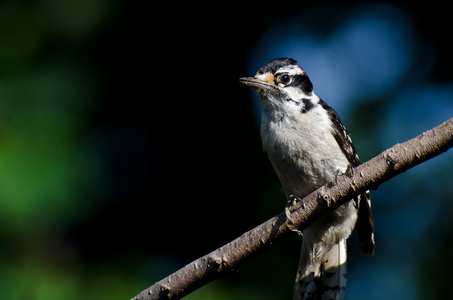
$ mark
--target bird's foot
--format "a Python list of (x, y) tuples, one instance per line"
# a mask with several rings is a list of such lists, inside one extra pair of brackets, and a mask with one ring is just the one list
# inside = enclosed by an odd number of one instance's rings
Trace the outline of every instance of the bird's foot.
[[(291, 208), (293, 208), (296, 204), (297, 203), (302, 201), (303, 200), (299, 197), (294, 195), (290, 195), (288, 198), (288, 201), (285, 208), (285, 214), (287, 219), (292, 223), (294, 223), (291, 217)], [(301, 235), (302, 235), (302, 233), (299, 229), (293, 231), (299, 232), (297, 233)]]

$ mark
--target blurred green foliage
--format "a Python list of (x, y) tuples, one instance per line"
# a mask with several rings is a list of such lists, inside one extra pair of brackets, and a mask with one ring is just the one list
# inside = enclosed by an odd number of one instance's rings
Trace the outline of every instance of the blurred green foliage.
[[(78, 154), (77, 149), (90, 106), (93, 102), (92, 90), (87, 90), (87, 85), (81, 82), (81, 73), (73, 67), (65, 65), (58, 65), (42, 70), (32, 70), (23, 75), (2, 80), (0, 90), (0, 117), (3, 121), (1, 131), (2, 136), (0, 181), (2, 182), (1, 195), (2, 199), (14, 199), (14, 201), (1, 201), (1, 221), (5, 227), (13, 226), (25, 231), (32, 222), (45, 228), (59, 223), (77, 212), (75, 202), (75, 192), (78, 175), (75, 171), (79, 167), (77, 159)], [(52, 213), (47, 209), (55, 209)]]
[(83, 191), (86, 178), (93, 169), (90, 158), (82, 155), (80, 149), (91, 123), (99, 90), (100, 81), (91, 63), (72, 51), (81, 44), (85, 43), (102, 25), (114, 11), (114, 3), (102, 0), (88, 1), (1, 1), (0, 6), (0, 223), (0, 299), (128, 299), (138, 288), (132, 280), (113, 266), (86, 263), (77, 256), (77, 250), (70, 240), (63, 238), (71, 224), (80, 220), (96, 203), (96, 199)]

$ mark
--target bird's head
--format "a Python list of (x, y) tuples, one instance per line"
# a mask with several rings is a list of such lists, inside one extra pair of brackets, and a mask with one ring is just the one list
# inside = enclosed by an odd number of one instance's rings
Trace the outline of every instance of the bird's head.
[(239, 79), (241, 83), (254, 88), (258, 95), (265, 109), (269, 107), (281, 106), (288, 102), (295, 104), (299, 103), (303, 105), (303, 99), (311, 98), (313, 95), (313, 86), (305, 71), (298, 65), (296, 61), (290, 58), (279, 58), (271, 61), (259, 69), (257, 73), (254, 77), (244, 77)]

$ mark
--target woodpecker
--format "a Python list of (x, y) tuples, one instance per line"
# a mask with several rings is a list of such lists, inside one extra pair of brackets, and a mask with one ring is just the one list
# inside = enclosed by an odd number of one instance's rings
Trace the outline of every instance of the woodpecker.
[[(305, 71), (292, 58), (277, 58), (260, 68), (255, 76), (240, 78), (240, 82), (254, 88), (263, 106), (261, 125), (261, 134), (263, 150), (273, 169), (288, 200), (295, 198), (301, 199), (326, 183), (334, 181), (338, 175), (360, 164), (359, 158), (349, 135), (334, 109), (316, 95), (313, 90), (313, 86)], [(369, 192), (367, 191), (314, 222), (304, 231), (301, 255), (295, 282), (294, 300), (323, 299), (343, 299), (346, 287), (347, 275), (346, 267), (347, 253), (347, 240), (355, 227), (357, 232), (360, 246), (363, 252), (370, 255), (374, 253), (374, 225)]]

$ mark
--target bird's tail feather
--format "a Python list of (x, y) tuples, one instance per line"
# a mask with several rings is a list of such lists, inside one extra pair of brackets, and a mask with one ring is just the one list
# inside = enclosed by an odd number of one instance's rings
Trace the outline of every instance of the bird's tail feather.
[(339, 300), (343, 299), (346, 290), (347, 274), (346, 266), (347, 256), (347, 248), (346, 239), (342, 239), (328, 250), (326, 254), (321, 257), (310, 251), (309, 247), (303, 246), (300, 263), (295, 286), (294, 300)]

